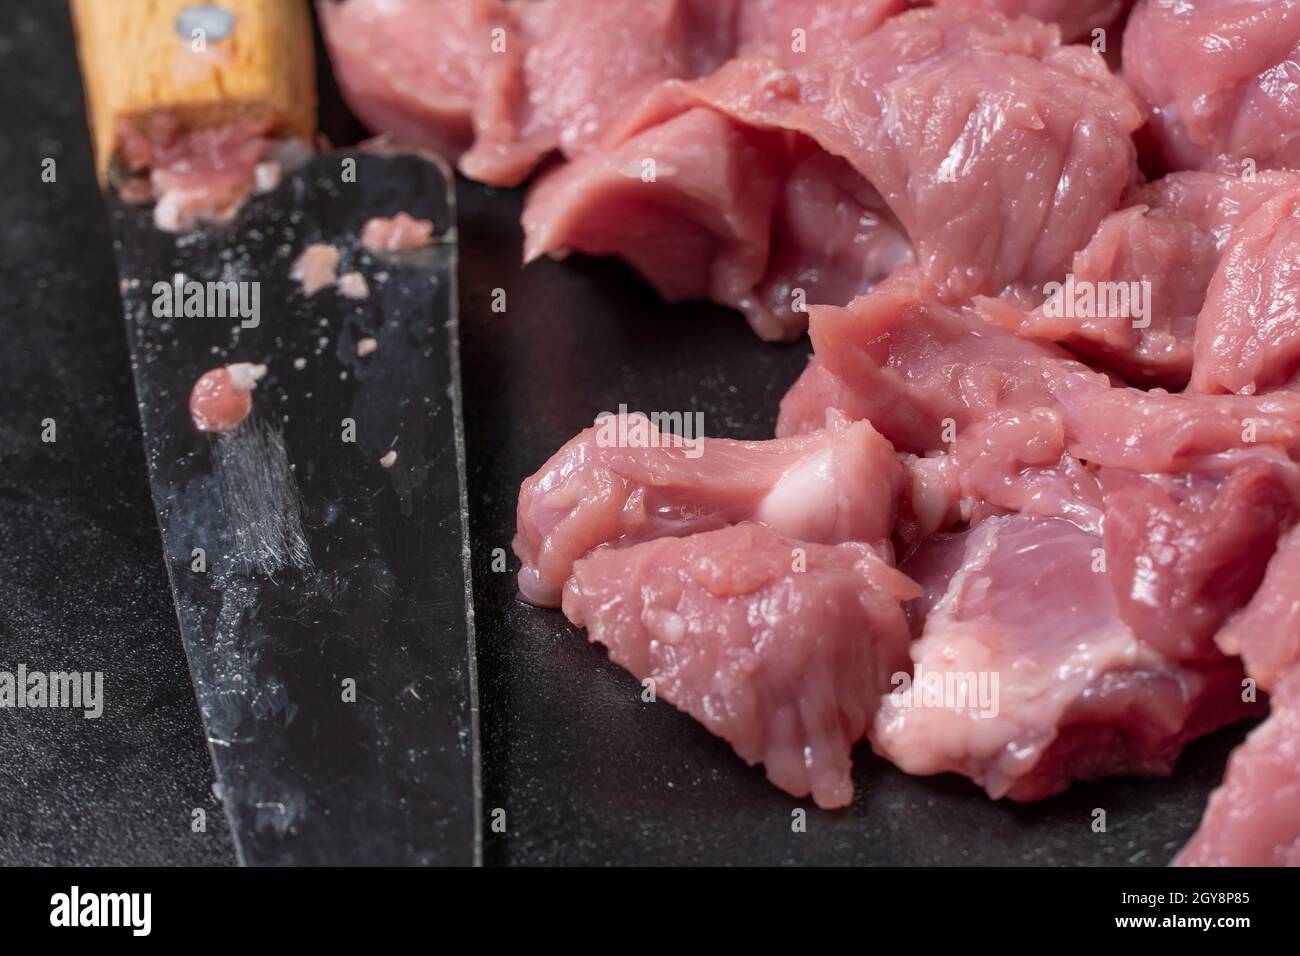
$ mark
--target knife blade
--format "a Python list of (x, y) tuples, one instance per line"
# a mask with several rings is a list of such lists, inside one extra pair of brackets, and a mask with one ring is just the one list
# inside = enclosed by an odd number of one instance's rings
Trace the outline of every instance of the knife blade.
[[(156, 229), (151, 208), (109, 193), (110, 216), (149, 476), (180, 628), (223, 802), (242, 864), (479, 864), (481, 860), (477, 685), (469, 561), (456, 295), (456, 242), (453, 179), (447, 167), (426, 156), (355, 151), (318, 156), (285, 176), (274, 191), (248, 198), (231, 224), (177, 235)], [(238, 361), (265, 365), (248, 421), (217, 437), (195, 429), (187, 406), (191, 388), (204, 371)], [(343, 258), (338, 272), (361, 272), (369, 294), (356, 300), (331, 287), (309, 296), (290, 274), (296, 257), (312, 242), (334, 246)], [(432, 245), (399, 253), (370, 253), (358, 242), (365, 221), (399, 212), (433, 223)], [(228, 307), (256, 301), (255, 316)]]

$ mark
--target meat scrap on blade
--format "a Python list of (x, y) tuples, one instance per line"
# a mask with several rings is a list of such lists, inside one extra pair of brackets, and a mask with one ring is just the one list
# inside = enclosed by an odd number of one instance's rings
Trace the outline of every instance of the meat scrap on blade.
[(800, 540), (831, 544), (851, 540), (887, 546), (904, 474), (892, 447), (866, 421), (852, 424), (833, 414), (823, 430), (790, 439), (755, 442), (683, 436), (661, 431), (645, 415), (606, 416), (566, 444), (520, 488), (514, 549), (524, 565), (519, 572), (520, 593), (535, 604), (556, 605), (574, 562), (601, 545), (624, 546), (653, 538), (713, 530), (744, 521), (759, 521)]
[(789, 539), (761, 525), (744, 524), (682, 538), (665, 538), (622, 549), (600, 549), (578, 563), (564, 593), (564, 612), (575, 625), (587, 628), (590, 639), (608, 647), (611, 658), (641, 680), (651, 680), (656, 693), (729, 742), (746, 763), (763, 763), (769, 780), (793, 796), (811, 795), (822, 808), (843, 807), (853, 800), (850, 748), (862, 738), (892, 674), (906, 666), (909, 630), (900, 602), (918, 595), (915, 584), (862, 544), (818, 545)]

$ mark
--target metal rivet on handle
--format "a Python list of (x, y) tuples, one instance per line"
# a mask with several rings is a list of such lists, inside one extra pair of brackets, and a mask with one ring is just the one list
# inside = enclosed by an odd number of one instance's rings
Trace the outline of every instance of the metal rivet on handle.
[(217, 41), (227, 38), (234, 30), (236, 19), (234, 14), (217, 4), (199, 4), (186, 8), (178, 14), (175, 23), (177, 33), (187, 39), (193, 37), (196, 31), (200, 31), (208, 40)]

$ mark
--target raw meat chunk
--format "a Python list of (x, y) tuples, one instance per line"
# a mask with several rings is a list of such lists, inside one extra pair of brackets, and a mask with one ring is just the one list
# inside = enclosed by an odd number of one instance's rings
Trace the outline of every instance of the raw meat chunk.
[(1026, 15), (1060, 26), (1063, 38), (1067, 42), (1090, 41), (1093, 29), (1110, 27), (1132, 4), (1132, 0), (934, 0), (934, 6), (998, 12), (1008, 16)]
[(1300, 367), (1300, 190), (1289, 190), (1274, 197), (1248, 218), (1235, 233), (1210, 284), (1208, 296), (1196, 327), (1195, 352), (1191, 389), (1200, 392), (1227, 392), (1249, 394), (1288, 382)]
[(677, 536), (715, 529), (743, 521), (759, 521), (799, 539), (820, 543), (888, 542), (903, 474), (892, 447), (866, 422), (851, 424), (833, 415), (823, 430), (793, 439), (755, 442), (683, 437), (659, 430), (651, 420), (638, 414), (606, 417), (570, 441), (521, 486), (514, 550), (524, 564), (519, 573), (520, 592), (535, 604), (557, 604), (574, 562), (603, 543), (624, 546), (656, 537)]
[[(591, 254), (617, 254), (627, 260), (669, 300), (711, 298), (743, 309), (767, 268), (772, 215), (778, 200), (785, 153), (772, 137), (732, 122), (709, 109), (690, 110), (610, 151), (561, 167), (540, 180), (532, 191), (523, 215), (526, 260), (572, 248)], [(784, 323), (755, 309), (747, 309), (757, 332), (767, 339), (787, 338), (802, 331), (806, 318)]]
[(876, 750), (909, 773), (959, 772), (984, 787), (991, 796), (1033, 801), (1065, 789), (1071, 781), (1121, 773), (1167, 774), (1183, 745), (1193, 738), (1249, 712), (1236, 690), (1241, 668), (1225, 658), (1188, 664), (1169, 658), (1139, 639), (1122, 619), (1103, 559), (1102, 537), (1059, 518), (991, 518), (961, 534), (936, 536), (902, 567), (926, 590), (924, 630), (910, 652), (916, 668), (911, 678), (884, 698), (870, 738)]
[(1123, 41), (1123, 75), (1153, 108), (1152, 131), (1167, 163), (1174, 169), (1207, 168), (1225, 158), (1233, 163), (1233, 172), (1241, 172), (1247, 159), (1258, 168), (1300, 168), (1300, 7), (1292, 0), (1140, 0), (1128, 22)]
[(1223, 785), (1212, 794), (1199, 830), (1174, 861), (1179, 866), (1300, 866), (1300, 670), (1293, 669), (1282, 677), (1271, 699), (1271, 714), (1231, 755)]
[(1223, 653), (1242, 656), (1248, 672), (1267, 690), (1277, 686), (1283, 674), (1292, 670), (1300, 671), (1300, 528), (1293, 528), (1280, 539), (1276, 552), (1269, 563), (1263, 582), (1245, 607), (1215, 638)]
[(1174, 660), (1219, 658), (1213, 638), (1227, 617), (1249, 601), (1263, 579), (1281, 532), (1295, 521), (1300, 494), (1297, 466), (1276, 449), (1254, 448), (1205, 458), (1194, 471), (1172, 475), (1140, 475), (1120, 469), (1102, 469), (1099, 476), (1104, 495), (1104, 535), (1108, 568), (1114, 578), (1121, 617), (1146, 642)]
[(456, 158), (473, 143), (475, 104), (511, 65), (506, 54), (492, 52), (493, 30), (502, 30), (509, 50), (509, 14), (502, 0), (448, 0), (434, 4), (423, 0), (318, 0), (317, 9), (337, 81), (353, 112), (372, 130), (382, 132), (407, 145), (424, 147)]
[(833, 408), (852, 420), (866, 418), (900, 450), (921, 454), (942, 450), (969, 425), (1002, 410), (1048, 408), (1062, 416), (1069, 454), (1091, 464), (1151, 473), (1186, 471), (1204, 456), (1259, 444), (1290, 448), (1300, 437), (1300, 396), (1278, 393), (1265, 396), (1202, 396), (1118, 387), (1053, 345), (1021, 338), (1006, 329), (1018, 326), (1023, 314), (1005, 302), (984, 299), (959, 309), (938, 301), (911, 278), (900, 276), (844, 308), (813, 307), (810, 326), (816, 357), (782, 402), (777, 434), (788, 436), (804, 431)]
[[(1262, 173), (1251, 179), (1218, 173), (1178, 172), (1138, 188), (1126, 198), (1126, 206), (1105, 218), (1088, 244), (1074, 255), (1071, 273), (1043, 305), (1026, 314), (1016, 331), (1021, 335), (1055, 341), (1136, 383), (1182, 389), (1189, 380), (1193, 358), (1193, 338), (1210, 282), (1233, 230), (1278, 192), (1300, 184), (1290, 173)], [(1117, 297), (1128, 307), (1113, 308)]]
[(588, 629), (590, 639), (608, 646), (611, 658), (641, 680), (653, 679), (655, 692), (729, 742), (748, 764), (763, 763), (770, 781), (795, 796), (811, 795), (820, 807), (848, 806), (852, 797), (850, 748), (862, 737), (892, 674), (906, 667), (909, 630), (899, 601), (918, 596), (916, 585), (861, 543), (830, 547), (791, 540), (761, 525), (744, 524), (716, 531), (642, 543), (626, 549), (600, 549), (577, 563), (564, 594), (564, 612), (574, 624)]
[[(696, 106), (708, 106), (752, 127), (798, 132), (852, 165), (883, 198), (914, 243), (926, 273), (952, 297), (1037, 287), (1064, 274), (1072, 253), (1087, 241), (1104, 215), (1114, 208), (1134, 174), (1136, 153), (1129, 136), (1145, 118), (1129, 88), (1109, 72), (1102, 58), (1085, 47), (1060, 47), (1058, 31), (1037, 21), (948, 10), (917, 10), (894, 17), (850, 47), (787, 69), (767, 56), (736, 58), (704, 80), (662, 83), (610, 137), (620, 141)], [(564, 243), (581, 249), (581, 236)]]
[(442, 0), (320, 0), (317, 7), (336, 75), (352, 110), (372, 129), (407, 144), (427, 147), (459, 159), (462, 173), (484, 182), (508, 186), (522, 182), (547, 155), (557, 150), (571, 159), (595, 148), (624, 111), (664, 79), (706, 76), (736, 53), (761, 52), (791, 62), (850, 44), (906, 5), (903, 0)]
[(664, 79), (704, 75), (719, 66), (731, 53), (730, 2), (696, 0), (545, 0), (534, 3), (515, 3), (508, 8), (518, 24), (511, 32), (509, 52), (498, 59), (511, 59), (513, 65), (489, 84), (475, 114), (475, 143), (460, 161), (465, 175), (485, 182), (512, 185), (523, 181), (546, 155), (558, 149), (570, 157), (588, 151), (627, 107)]

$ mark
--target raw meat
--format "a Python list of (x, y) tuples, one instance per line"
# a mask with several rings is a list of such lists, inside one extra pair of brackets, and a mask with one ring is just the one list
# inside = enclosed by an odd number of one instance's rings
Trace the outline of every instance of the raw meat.
[(260, 118), (249, 118), (230, 125), (187, 131), (172, 114), (156, 114), (145, 129), (123, 121), (117, 131), (120, 156), (129, 173), (141, 181), (127, 184), (125, 194), (129, 199), (156, 199), (154, 219), (156, 227), (169, 232), (185, 231), (207, 224), (221, 225), (231, 220), (256, 184), (259, 167), (280, 157), (295, 164), (311, 152), (298, 141), (276, 142), (274, 122)]
[(1174, 169), (1206, 168), (1226, 160), (1235, 174), (1253, 168), (1300, 168), (1300, 7), (1292, 0), (1140, 0), (1129, 20), (1123, 40), (1123, 74), (1152, 107), (1152, 132), (1166, 162)]
[(909, 773), (957, 772), (972, 778), (993, 796), (1032, 801), (1060, 791), (1072, 781), (1120, 773), (1168, 774), (1184, 743), (1250, 711), (1235, 692), (1241, 668), (1225, 658), (1194, 664), (1170, 659), (1139, 639), (1122, 619), (1106, 569), (1102, 538), (1063, 519), (989, 518), (966, 533), (936, 536), (902, 567), (926, 590), (924, 631), (911, 650), (916, 672), (883, 700), (871, 737), (874, 748)]
[(1288, 190), (1274, 197), (1243, 223), (1226, 250), (1211, 283), (1206, 303), (1196, 326), (1195, 353), (1191, 387), (1194, 391), (1250, 394), (1288, 382), (1300, 366), (1300, 190)]
[(1021, 338), (1005, 328), (1019, 326), (1022, 316), (1008, 303), (984, 299), (960, 308), (943, 304), (911, 278), (901, 275), (844, 308), (814, 307), (811, 311), (815, 359), (782, 402), (777, 431), (782, 437), (802, 433), (834, 409), (851, 420), (867, 419), (899, 449), (918, 454), (940, 451), (969, 425), (1000, 411), (1048, 408), (1061, 416), (1070, 455), (1094, 465), (1118, 467), (1140, 472), (1182, 472), (1205, 456), (1261, 444), (1288, 449), (1300, 438), (1300, 396), (1280, 393), (1263, 396), (1197, 396), (1119, 387), (1054, 346)]
[(1231, 755), (1223, 785), (1212, 794), (1206, 813), (1196, 834), (1173, 862), (1182, 866), (1300, 866), (1300, 670), (1291, 669), (1280, 679), (1271, 698), (1271, 714)]
[(1090, 41), (1094, 30), (1109, 28), (1131, 5), (1133, 0), (933, 0), (933, 6), (997, 12), (1009, 16), (1028, 15), (1045, 22), (1057, 24), (1061, 29), (1063, 39), (1067, 42)]
[(1276, 686), (1283, 674), (1291, 670), (1300, 671), (1300, 528), (1292, 528), (1280, 541), (1261, 585), (1245, 608), (1217, 635), (1216, 641), (1225, 654), (1242, 656), (1248, 673), (1267, 689)]
[[(690, 110), (612, 150), (563, 167), (538, 181), (523, 214), (526, 260), (570, 246), (572, 236), (582, 235), (581, 252), (621, 255), (648, 278), (666, 299), (712, 299), (744, 309), (764, 274), (768, 260), (770, 223), (778, 198), (785, 154), (772, 135), (753, 131), (707, 109)], [(803, 320), (791, 324), (748, 308), (752, 325), (763, 338), (780, 339), (802, 330)]]
[(266, 372), (266, 366), (247, 363), (237, 363), (207, 371), (194, 384), (189, 401), (189, 410), (195, 426), (200, 431), (215, 433), (232, 431), (246, 419), (252, 408), (251, 393)]
[[(1284, 189), (1300, 187), (1300, 180), (1290, 173), (1262, 173), (1251, 179), (1217, 173), (1179, 172), (1133, 190), (1124, 207), (1105, 218), (1088, 244), (1075, 254), (1067, 282), (1041, 306), (1026, 314), (1016, 331), (1025, 336), (1057, 342), (1135, 383), (1182, 389), (1191, 374), (1194, 334), (1212, 277), (1232, 233), (1265, 202)], [(1113, 308), (1112, 301), (1125, 294), (1128, 308)]]
[(307, 246), (290, 267), (290, 278), (300, 283), (303, 296), (310, 297), (322, 290), (334, 286), (337, 280), (337, 270), (340, 260), (340, 253), (336, 246), (323, 243), (312, 243)]
[(757, 442), (682, 437), (659, 429), (644, 415), (616, 415), (602, 420), (570, 441), (521, 487), (514, 550), (523, 563), (518, 577), (521, 594), (535, 604), (558, 605), (562, 586), (572, 572), (573, 563), (598, 546), (610, 543), (622, 547), (649, 539), (712, 530), (743, 521), (760, 521), (790, 536), (815, 543), (888, 542), (904, 475), (892, 448), (866, 421), (853, 424), (833, 415), (824, 429), (791, 439)]
[(1248, 605), (1219, 634), (1216, 641), (1226, 654), (1241, 654), (1248, 673), (1270, 693), (1270, 717), (1231, 754), (1223, 785), (1212, 795), (1200, 828), (1174, 862), (1181, 866), (1300, 866), (1300, 529), (1294, 528), (1281, 540), (1262, 584)]
[(460, 159), (462, 173), (497, 186), (521, 183), (545, 157), (556, 150), (571, 158), (593, 149), (624, 110), (664, 79), (707, 75), (736, 53), (760, 51), (789, 60), (801, 59), (853, 41), (905, 6), (905, 0), (532, 0), (443, 0), (435, 5), (424, 0), (322, 0), (318, 5), (323, 30), (339, 83), (352, 109), (371, 129)]
[(892, 674), (906, 668), (909, 629), (899, 601), (915, 597), (920, 589), (866, 546), (850, 543), (832, 547), (791, 540), (761, 525), (743, 524), (716, 531), (646, 542), (624, 549), (601, 549), (577, 563), (564, 595), (564, 611), (575, 625), (587, 628), (591, 640), (607, 645), (611, 658), (641, 680), (652, 680), (654, 692), (726, 739), (749, 764), (763, 763), (770, 781), (795, 796), (811, 795), (822, 808), (846, 807), (852, 800), (850, 749), (863, 736)]
[(423, 0), (320, 0), (316, 8), (339, 86), (353, 112), (372, 130), (389, 134), (397, 141), (458, 157), (473, 141), (473, 110), (476, 102), (509, 65), (506, 56), (492, 51), (493, 29), (508, 30), (511, 21), (501, 0), (448, 0), (434, 4)]
[(433, 223), (427, 220), (417, 219), (404, 212), (400, 212), (390, 218), (378, 217), (368, 220), (363, 227), (361, 241), (362, 246), (371, 252), (386, 252), (407, 251), (427, 247), (432, 243)]
[[(1129, 137), (1145, 117), (1129, 89), (1109, 72), (1102, 58), (1085, 47), (1060, 47), (1058, 31), (1037, 21), (947, 10), (917, 10), (897, 16), (850, 47), (787, 69), (767, 56), (738, 57), (704, 80), (662, 83), (610, 137), (617, 144), (693, 107), (709, 106), (750, 127), (800, 133), (850, 164), (878, 192), (912, 240), (925, 273), (951, 296), (1031, 290), (1063, 275), (1073, 252), (1084, 244), (1133, 178), (1136, 152)], [(555, 244), (583, 250), (583, 236), (569, 233)]]

